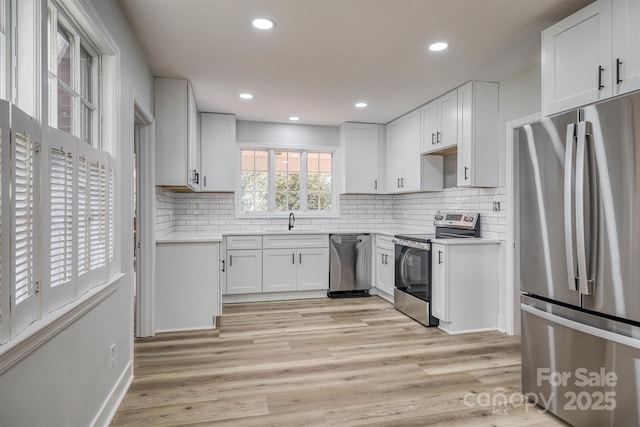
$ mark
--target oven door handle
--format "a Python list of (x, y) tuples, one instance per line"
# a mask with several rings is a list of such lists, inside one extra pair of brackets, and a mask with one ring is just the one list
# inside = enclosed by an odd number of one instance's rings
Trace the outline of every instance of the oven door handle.
[(396, 245), (400, 245), (398, 246), (406, 247), (423, 250), (430, 251), (431, 247), (430, 243), (416, 242), (412, 242), (407, 240), (395, 239), (395, 238), (391, 241)]

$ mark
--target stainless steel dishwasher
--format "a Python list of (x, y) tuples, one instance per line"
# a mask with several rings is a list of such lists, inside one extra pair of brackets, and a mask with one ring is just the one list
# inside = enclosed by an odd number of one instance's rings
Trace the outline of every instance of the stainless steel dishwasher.
[(340, 297), (368, 296), (371, 288), (372, 276), (371, 272), (372, 266), (371, 262), (372, 242), (371, 234), (332, 234), (330, 237), (330, 275), (328, 296), (333, 298)]

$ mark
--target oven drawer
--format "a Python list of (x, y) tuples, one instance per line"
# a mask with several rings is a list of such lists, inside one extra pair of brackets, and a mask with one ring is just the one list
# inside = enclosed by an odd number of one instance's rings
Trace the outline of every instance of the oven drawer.
[(394, 291), (394, 307), (399, 311), (403, 313), (426, 326), (438, 326), (438, 321), (430, 314), (430, 302), (413, 296), (396, 288)]

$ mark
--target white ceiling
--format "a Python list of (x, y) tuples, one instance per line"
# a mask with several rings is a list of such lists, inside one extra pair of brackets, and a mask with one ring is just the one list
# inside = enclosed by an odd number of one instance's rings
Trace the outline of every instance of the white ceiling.
[[(185, 78), (191, 81), (200, 111), (233, 113), (241, 120), (287, 122), (290, 115), (300, 116), (300, 124), (338, 125), (345, 121), (385, 123), (472, 79), (499, 81), (540, 62), (540, 31), (594, 0), (119, 0), (146, 54), (155, 76)], [(256, 17), (267, 17), (276, 21), (276, 28), (269, 32), (253, 29), (250, 21)], [(451, 44), (445, 52), (434, 53), (427, 50), (428, 43), (443, 39)], [(250, 92), (256, 97), (246, 102), (238, 97), (240, 92)], [(353, 107), (356, 101), (366, 101), (369, 106), (361, 111)]]

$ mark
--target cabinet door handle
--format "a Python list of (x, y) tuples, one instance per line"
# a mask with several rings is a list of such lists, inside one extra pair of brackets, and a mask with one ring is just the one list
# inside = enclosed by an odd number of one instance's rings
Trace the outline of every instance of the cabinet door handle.
[(400, 178), (398, 178), (397, 181), (397, 188), (400, 188)]
[(602, 90), (604, 87), (604, 85), (602, 83), (602, 76), (604, 69), (604, 67), (600, 66), (598, 68), (598, 90)]
[(377, 190), (378, 188), (378, 180), (374, 180), (374, 189)]
[(231, 268), (232, 264), (232, 255), (229, 255), (229, 265)]
[(302, 262), (302, 253), (299, 253), (299, 264), (303, 263)]
[(385, 260), (385, 264), (388, 264), (388, 255), (386, 254), (384, 254)]
[(439, 143), (441, 142), (441, 132), (438, 131), (436, 134), (437, 135), (436, 142)]
[(206, 187), (207, 185), (207, 181), (206, 176), (203, 176), (203, 186)]
[(222, 270), (220, 271), (225, 272), (225, 260), (222, 260)]
[(295, 264), (295, 255), (296, 254), (292, 253), (292, 264)]
[(401, 182), (401, 187), (404, 188), (404, 178), (400, 178)]
[(436, 141), (435, 140), (435, 135), (434, 133), (430, 134), (432, 135), (432, 145), (435, 145)]
[(465, 166), (464, 169), (464, 180), (468, 180), (468, 172), (469, 168)]
[(441, 255), (442, 255), (442, 251), (439, 250), (438, 253), (438, 264), (442, 264)]
[(622, 63), (622, 62), (618, 57), (616, 60), (616, 84), (618, 84), (622, 83), (622, 79), (620, 77), (620, 70)]

